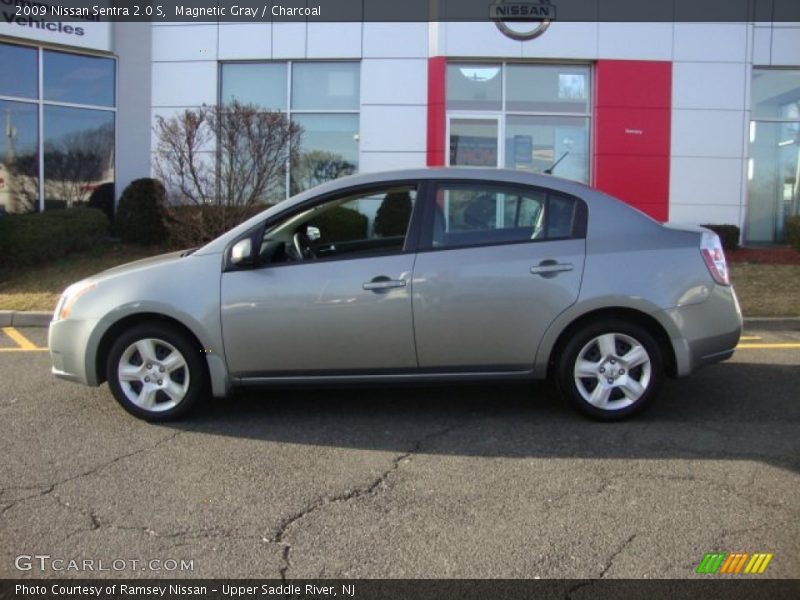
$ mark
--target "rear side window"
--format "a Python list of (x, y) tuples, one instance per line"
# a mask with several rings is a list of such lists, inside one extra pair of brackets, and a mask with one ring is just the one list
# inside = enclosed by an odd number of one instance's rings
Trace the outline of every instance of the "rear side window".
[(483, 183), (454, 183), (437, 185), (433, 210), (431, 241), (432, 248), (449, 248), (583, 237), (585, 217), (582, 203), (575, 198), (540, 188), (525, 188)]

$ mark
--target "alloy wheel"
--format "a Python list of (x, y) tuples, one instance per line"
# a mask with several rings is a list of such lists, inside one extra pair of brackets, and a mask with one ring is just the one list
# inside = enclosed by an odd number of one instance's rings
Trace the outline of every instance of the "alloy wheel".
[(574, 380), (577, 390), (585, 401), (598, 409), (612, 411), (627, 408), (636, 402), (645, 394), (651, 381), (652, 367), (651, 358), (643, 344), (632, 337), (621, 333), (605, 333), (590, 340), (579, 352), (574, 367)]
[(162, 412), (175, 408), (185, 399), (190, 385), (189, 367), (183, 354), (173, 345), (163, 340), (154, 338), (145, 338), (130, 344), (124, 351), (119, 360), (117, 371), (119, 383), (123, 393), (132, 404), (144, 410), (152, 412)]

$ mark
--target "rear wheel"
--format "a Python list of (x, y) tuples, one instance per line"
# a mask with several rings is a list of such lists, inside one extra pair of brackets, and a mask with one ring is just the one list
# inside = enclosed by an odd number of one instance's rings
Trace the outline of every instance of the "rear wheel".
[(624, 419), (640, 411), (656, 397), (662, 385), (664, 374), (662, 352), (652, 335), (643, 327), (625, 320), (612, 319), (588, 325), (572, 336), (563, 348), (556, 366), (556, 381), (560, 395), (585, 415), (595, 419), (607, 421)]
[(150, 421), (165, 421), (177, 419), (187, 414), (206, 390), (206, 373), (197, 344), (179, 329), (167, 324), (152, 322), (138, 325), (123, 333), (112, 345), (107, 362), (107, 380), (114, 396), (124, 409), (135, 416)]

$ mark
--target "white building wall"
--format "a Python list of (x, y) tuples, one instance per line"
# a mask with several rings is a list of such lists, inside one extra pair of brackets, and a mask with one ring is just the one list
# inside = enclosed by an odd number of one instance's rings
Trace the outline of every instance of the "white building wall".
[[(204, 104), (216, 104), (217, 98), (219, 28), (217, 24), (187, 23), (168, 23), (164, 24), (153, 24), (152, 49), (151, 128), (151, 148), (155, 150), (157, 138), (153, 132), (158, 117), (168, 118), (176, 115), (188, 108), (196, 108)], [(154, 155), (150, 163), (154, 166)]]
[(675, 23), (673, 39), (673, 72), (670, 201), (670, 217), (672, 221), (699, 224), (707, 223), (743, 225), (746, 194), (744, 179), (747, 151), (745, 135), (748, 127), (749, 92), (752, 46), (751, 25), (730, 23), (710, 24)]

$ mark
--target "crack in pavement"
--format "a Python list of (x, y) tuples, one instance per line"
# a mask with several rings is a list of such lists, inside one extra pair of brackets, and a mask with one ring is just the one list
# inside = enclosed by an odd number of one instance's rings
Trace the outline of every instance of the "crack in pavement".
[(380, 474), (367, 486), (354, 488), (333, 496), (323, 496), (299, 511), (281, 521), (274, 535), (270, 541), (283, 546), (282, 558), (284, 563), (279, 570), (280, 581), (286, 581), (288, 572), (292, 565), (291, 553), (292, 545), (286, 541), (286, 536), (290, 527), (309, 515), (331, 504), (338, 503), (343, 503), (366, 496), (375, 496), (380, 489), (385, 489), (385, 485), (392, 474), (398, 471), (402, 463), (421, 450), (423, 445), (434, 438), (443, 436), (466, 425), (465, 424), (453, 425), (433, 432), (416, 441), (411, 449), (404, 453), (396, 456), (392, 459), (391, 466)]
[[(13, 501), (12, 503), (4, 505), (0, 511), (0, 516), (5, 517), (5, 513), (12, 508), (24, 502), (33, 498), (38, 498), (52, 494), (57, 487), (76, 480), (96, 474), (103, 470), (128, 458), (153, 450), (183, 434), (189, 432), (189, 430), (180, 430), (162, 438), (152, 445), (118, 456), (106, 462), (100, 464), (88, 470), (60, 480), (48, 485), (44, 484), (40, 486), (29, 486), (30, 489), (38, 489), (37, 493), (24, 496)], [(5, 488), (4, 491), (16, 488)], [(66, 504), (67, 507), (79, 510)], [(63, 505), (64, 503), (58, 502)]]
[(613, 552), (606, 562), (601, 572), (597, 578), (583, 581), (580, 582), (566, 590), (565, 595), (565, 600), (572, 600), (572, 594), (580, 589), (594, 585), (598, 581), (605, 578), (605, 576), (612, 567), (614, 562), (617, 558), (637, 536), (639, 534), (635, 533), (629, 536), (620, 546), (617, 550)]
[(618, 550), (613, 553), (609, 558), (599, 576), (598, 579), (603, 579), (613, 565), (613, 564), (616, 559), (638, 535), (635, 532), (627, 538), (623, 543)]

